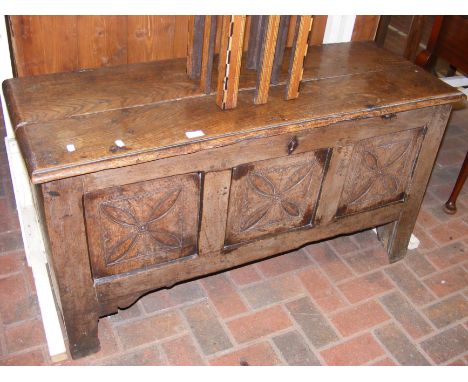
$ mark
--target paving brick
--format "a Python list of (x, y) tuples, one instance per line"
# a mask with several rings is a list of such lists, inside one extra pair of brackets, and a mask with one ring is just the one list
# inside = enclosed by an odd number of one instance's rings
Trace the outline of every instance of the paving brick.
[[(443, 203), (440, 203), (439, 200), (434, 198), (434, 199), (438, 201), (433, 206), (427, 207), (428, 213), (429, 213), (436, 218), (439, 223), (446, 223), (452, 220), (453, 219), (453, 215), (448, 214), (444, 211), (443, 207)], [(457, 210), (459, 206), (458, 200), (457, 203)]]
[(316, 366), (320, 365), (320, 362), (301, 336), (297, 331), (292, 331), (275, 337), (272, 339), (288, 364), (292, 366)]
[(232, 347), (232, 344), (229, 338), (218, 319), (210, 307), (207, 302), (201, 302), (184, 309), (183, 312), (190, 326), (192, 332), (205, 355), (209, 355)]
[(327, 365), (345, 366), (348, 365), (361, 365), (369, 362), (385, 354), (383, 349), (376, 341), (371, 334), (367, 333), (365, 334), (347, 341), (331, 348), (324, 350), (320, 353)]
[(424, 229), (429, 229), (439, 224), (440, 223), (438, 219), (430, 212), (430, 210), (422, 208), (420, 211), (417, 219), (417, 223), (421, 225)]
[(372, 366), (396, 366), (397, 364), (391, 359), (387, 357), (383, 359), (375, 362), (370, 365)]
[(116, 314), (109, 316), (110, 321), (114, 323), (122, 323), (122, 322), (137, 318), (142, 317), (142, 310), (140, 307), (140, 301), (138, 301), (126, 309), (119, 309), (117, 314)]
[(15, 318), (16, 314), (12, 314), (12, 310), (18, 302), (28, 298), (28, 292), (25, 281), (24, 277), (21, 273), (17, 273), (6, 277), (0, 278), (0, 312), (3, 321), (7, 316), (7, 322), (11, 322)]
[(462, 267), (457, 267), (437, 274), (425, 279), (424, 282), (438, 297), (443, 297), (447, 295), (463, 289), (468, 286), (468, 274)]
[(355, 251), (359, 249), (359, 246), (348, 236), (340, 236), (329, 241), (328, 243), (332, 246), (335, 251), (341, 255), (344, 254)]
[(226, 324), (237, 342), (242, 343), (250, 341), (290, 327), (292, 324), (285, 311), (279, 306), (273, 306), (246, 316), (235, 319)]
[(463, 359), (460, 359), (456, 360), (448, 364), (447, 366), (465, 366), (466, 364), (464, 360)]
[(205, 365), (193, 342), (191, 338), (187, 335), (164, 343), (163, 342), (162, 347), (169, 361), (169, 365), (180, 366), (188, 366)]
[(149, 343), (164, 338), (174, 335), (183, 331), (184, 327), (183, 323), (179, 315), (174, 310), (169, 312), (153, 316), (120, 325), (116, 328), (118, 335), (125, 349)]
[(27, 320), (36, 317), (39, 313), (39, 306), (36, 295), (29, 293), (23, 274), (18, 273), (4, 278), (0, 278), (0, 313), (2, 324), (11, 324), (15, 322)]
[(345, 255), (344, 258), (348, 265), (356, 272), (360, 274), (369, 272), (388, 265), (388, 258), (386, 253), (384, 249), (380, 246), (365, 250), (356, 252), (349, 254)]
[(273, 277), (288, 272), (303, 268), (312, 264), (311, 260), (307, 256), (305, 252), (301, 250), (297, 251), (291, 252), (265, 260), (257, 264), (258, 269), (267, 277)]
[(330, 312), (346, 306), (346, 303), (335, 288), (318, 269), (308, 269), (299, 273), (299, 277), (309, 293), (317, 304), (325, 311)]
[(16, 252), (11, 252), (0, 254), (0, 276), (6, 275), (10, 273), (21, 272), (26, 265), (25, 256), (24, 251), (14, 251)]
[(412, 338), (416, 339), (429, 334), (432, 330), (430, 325), (402, 294), (396, 291), (381, 297), (380, 300), (385, 307), (402, 326), (405, 330)]
[(0, 232), (4, 232), (9, 231), (16, 230), (20, 229), (19, 221), (17, 216), (16, 209), (11, 208), (9, 201), (5, 198), (0, 198)]
[(456, 242), (449, 245), (440, 248), (433, 251), (427, 255), (427, 259), (433, 263), (437, 268), (442, 269), (452, 266), (467, 260), (468, 258), (468, 254), (465, 245), (461, 242)]
[(333, 324), (343, 336), (349, 336), (363, 330), (368, 329), (390, 319), (390, 318), (378, 302), (371, 300), (360, 305), (349, 308), (338, 313), (331, 317), (331, 321)]
[(273, 279), (269, 279), (263, 282), (253, 285), (242, 290), (242, 293), (252, 308), (257, 309), (273, 303), (285, 300), (291, 298), (304, 292), (302, 285), (298, 279), (294, 274), (285, 274), (287, 275), (280, 276)]
[(2, 322), (6, 325), (21, 321), (27, 320), (36, 317), (40, 314), (38, 300), (36, 295), (26, 295), (26, 296), (19, 298), (15, 301), (4, 301), (0, 296), (0, 313)]
[(144, 296), (140, 299), (142, 305), (145, 312), (150, 313), (158, 312), (175, 306), (175, 302), (171, 298), (168, 290), (164, 289), (163, 290), (159, 290)]
[(183, 304), (193, 302), (206, 297), (205, 293), (197, 281), (190, 281), (192, 282), (181, 283), (169, 289), (163, 289), (144, 296), (141, 300), (141, 302), (146, 312), (150, 313), (170, 308)]
[(109, 317), (106, 317), (99, 320), (98, 325), (98, 335), (101, 349), (100, 352), (90, 356), (89, 358), (93, 357), (96, 358), (108, 356), (115, 353), (119, 350), (112, 325)]
[(461, 295), (456, 295), (443, 300), (436, 303), (424, 309), (425, 314), (437, 328), (442, 328), (451, 324), (455, 322), (463, 319), (468, 316), (468, 303), (466, 299)]
[(184, 282), (176, 285), (168, 290), (170, 296), (175, 305), (179, 305), (194, 301), (199, 300), (207, 296), (200, 285), (199, 281), (195, 280), (196, 281)]
[(115, 356), (107, 359), (98, 361), (94, 363), (95, 365), (110, 366), (155, 366), (164, 365), (164, 362), (161, 356), (161, 353), (157, 345), (154, 345), (147, 347)]
[(209, 276), (201, 281), (206, 290), (214, 306), (221, 316), (223, 318), (227, 318), (247, 311), (247, 308), (238, 293), (229, 279), (227, 278), (225, 273)]
[(406, 256), (403, 261), (418, 277), (423, 277), (435, 272), (436, 268), (427, 260), (426, 256), (416, 249), (414, 250), (409, 250)]
[(210, 361), (210, 364), (214, 366), (237, 366), (241, 365), (250, 366), (271, 366), (280, 364), (281, 362), (270, 344), (264, 342), (258, 344), (252, 345), (242, 349), (234, 351), (219, 357), (215, 358)]
[(418, 305), (424, 305), (434, 301), (434, 297), (426, 287), (409, 271), (402, 262), (395, 264), (385, 270), (388, 276), (396, 283), (403, 293), (407, 295), (412, 302)]
[(415, 346), (406, 336), (402, 331), (398, 329), (394, 323), (390, 324), (375, 330), (376, 336), (380, 341), (395, 358), (399, 363), (400, 365), (409, 366), (416, 366), (431, 365), (428, 361), (418, 350)]
[(420, 242), (418, 248), (418, 250), (424, 253), (425, 252), (430, 251), (438, 247), (438, 245), (426, 231), (418, 224), (416, 224), (414, 228), (413, 233), (418, 239)]
[(21, 353), (17, 354), (13, 354), (2, 358), (0, 358), (0, 366), (37, 366), (45, 364), (45, 360), (42, 349), (39, 348)]
[(442, 245), (448, 243), (452, 241), (457, 240), (468, 234), (468, 224), (461, 220), (452, 220), (445, 224), (442, 224), (430, 230), (431, 235), (438, 243)]
[(326, 319), (308, 298), (307, 297), (285, 304), (288, 310), (314, 347), (319, 348), (326, 346), (331, 343), (338, 340), (339, 338), (335, 331), (327, 321)]
[(345, 282), (339, 285), (338, 287), (348, 300), (353, 304), (369, 298), (383, 293), (392, 289), (393, 285), (381, 271), (371, 273)]
[(43, 344), (45, 341), (45, 336), (42, 322), (38, 319), (18, 323), (12, 326), (6, 326), (5, 331), (6, 347), (9, 354), (17, 352)]
[(23, 243), (21, 234), (21, 230), (16, 230), (10, 231), (0, 233), (0, 253), (12, 251), (18, 251), (23, 249)]
[(351, 236), (351, 238), (361, 250), (372, 248), (377, 246), (381, 246), (379, 241), (376, 234), (370, 229), (368, 230), (362, 231), (355, 234)]
[(327, 243), (319, 243), (321, 244), (313, 245), (309, 246), (305, 249), (309, 254), (318, 264), (323, 271), (334, 281), (339, 281), (353, 276), (353, 272), (351, 270), (335, 253)]
[(242, 286), (250, 284), (261, 280), (262, 278), (256, 269), (255, 265), (249, 264), (251, 265), (244, 266), (230, 271), (229, 274), (231, 278), (236, 285)]
[(463, 326), (459, 325), (458, 326), (448, 329), (422, 342), (421, 346), (426, 353), (431, 357), (433, 361), (439, 364), (443, 363), (467, 351), (468, 351), (468, 332)]

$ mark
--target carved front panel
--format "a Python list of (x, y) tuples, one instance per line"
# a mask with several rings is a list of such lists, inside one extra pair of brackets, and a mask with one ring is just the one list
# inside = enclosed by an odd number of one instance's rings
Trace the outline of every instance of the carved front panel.
[(322, 149), (317, 151), (280, 158), (256, 162), (239, 166), (233, 169), (225, 245), (231, 245), (311, 224), (323, 176), (328, 149)]
[(377, 137), (360, 141), (354, 147), (336, 216), (343, 216), (383, 206), (393, 202), (404, 200), (412, 169), (419, 150), (423, 129), (420, 128)]
[(86, 222), (93, 276), (100, 277), (127, 272), (158, 264), (162, 264), (195, 254), (197, 250), (197, 241), (200, 189), (199, 174), (187, 174), (105, 189), (86, 194), (85, 201)]

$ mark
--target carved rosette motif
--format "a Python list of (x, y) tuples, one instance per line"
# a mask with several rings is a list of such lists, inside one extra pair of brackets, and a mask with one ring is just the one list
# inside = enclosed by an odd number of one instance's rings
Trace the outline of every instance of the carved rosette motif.
[(418, 129), (395, 134), (364, 140), (355, 145), (351, 159), (347, 178), (345, 182), (337, 215), (341, 216), (374, 208), (396, 201), (403, 200), (416, 153), (416, 142)]
[[(159, 196), (157, 192), (150, 194), (140, 195), (136, 197), (104, 202), (100, 204), (101, 223), (103, 227), (102, 236), (105, 249), (105, 259), (106, 265), (112, 265), (130, 259), (148, 255), (159, 251), (163, 253), (182, 248), (183, 244), (183, 221), (180, 212), (176, 205), (182, 190), (177, 188), (168, 191)], [(141, 208), (144, 197), (155, 201), (153, 206), (147, 210)], [(170, 223), (171, 228), (167, 226), (166, 221), (171, 214), (175, 215)], [(126, 232), (116, 238), (114, 234), (115, 230)], [(109, 223), (118, 227), (108, 227)]]
[(301, 154), (288, 157), (251, 163), (234, 169), (229, 206), (227, 235), (226, 243), (231, 244), (244, 241), (310, 224), (314, 210), (323, 175), (323, 170), (327, 150), (320, 150), (316, 152)]
[(190, 174), (144, 182), (100, 191), (86, 196), (85, 201), (86, 218), (89, 232), (90, 244), (90, 251), (94, 274), (101, 276), (125, 272), (155, 264), (160, 264), (196, 253), (196, 246), (198, 226), (199, 190), (199, 180), (197, 175)]

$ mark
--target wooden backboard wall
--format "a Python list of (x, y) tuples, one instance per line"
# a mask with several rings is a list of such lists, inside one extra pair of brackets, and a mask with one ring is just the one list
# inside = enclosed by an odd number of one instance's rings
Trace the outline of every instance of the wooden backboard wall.
[[(185, 57), (187, 49), (188, 16), (8, 16), (14, 58), (15, 72), (18, 77), (123, 64)], [(378, 16), (357, 16), (352, 40), (373, 40), (378, 22)], [(315, 16), (310, 43), (316, 45), (322, 42), (326, 24), (327, 16)], [(247, 17), (244, 49), (248, 49), (248, 34), (251, 18)], [(292, 25), (296, 24), (291, 20), (287, 43), (290, 47), (294, 36)], [(219, 49), (219, 33), (217, 40), (215, 51)], [(218, 33), (222, 24), (218, 22)]]

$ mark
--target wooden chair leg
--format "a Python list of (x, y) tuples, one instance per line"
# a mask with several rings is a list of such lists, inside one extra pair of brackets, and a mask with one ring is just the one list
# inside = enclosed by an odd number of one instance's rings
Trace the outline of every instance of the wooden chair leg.
[(457, 211), (456, 205), (456, 201), (461, 190), (467, 178), (468, 174), (468, 151), (458, 177), (452, 192), (447, 202), (445, 203), (444, 208), (445, 212), (449, 214), (455, 214)]

